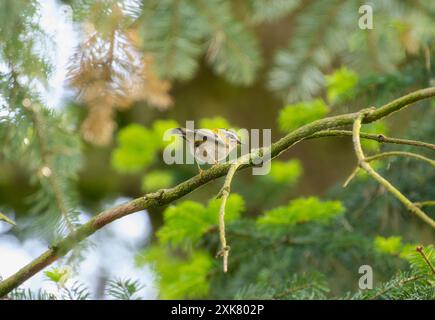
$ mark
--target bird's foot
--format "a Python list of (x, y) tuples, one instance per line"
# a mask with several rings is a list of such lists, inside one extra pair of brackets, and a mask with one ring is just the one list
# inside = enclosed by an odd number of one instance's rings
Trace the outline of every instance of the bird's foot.
[(203, 178), (205, 173), (204, 174), (205, 170), (199, 169), (199, 174), (200, 178)]

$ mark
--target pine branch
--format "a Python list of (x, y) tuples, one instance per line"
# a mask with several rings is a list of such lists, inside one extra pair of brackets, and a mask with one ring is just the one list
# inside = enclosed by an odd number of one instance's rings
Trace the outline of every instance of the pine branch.
[(256, 38), (245, 25), (236, 20), (232, 13), (230, 2), (218, 0), (212, 1), (197, 0), (195, 1), (198, 12), (208, 24), (206, 36), (211, 38), (207, 51), (207, 59), (211, 64), (216, 73), (223, 76), (229, 81), (236, 84), (247, 85), (253, 82), (256, 74), (261, 64), (261, 58)]
[[(228, 173), (232, 164), (220, 164), (206, 171), (201, 175), (197, 175), (172, 188), (166, 189), (151, 193), (102, 212), (91, 219), (59, 242), (11, 276), (0, 283), (0, 297), (4, 296), (28, 279), (67, 253), (75, 246), (77, 242), (85, 239), (106, 225), (127, 215), (146, 209), (159, 207), (170, 203), (188, 194), (194, 190)], [(307, 124), (288, 134), (267, 148), (259, 149), (256, 153), (259, 158), (266, 152), (270, 152), (273, 159), (290, 148), (295, 144), (318, 132), (325, 130), (356, 123), (355, 128), (356, 146), (359, 146), (359, 128), (362, 122), (367, 123), (381, 119), (413, 103), (423, 99), (435, 96), (435, 87), (419, 90), (397, 99), (373, 111), (369, 114), (359, 112), (340, 115), (326, 118)], [(421, 210), (403, 196), (405, 205), (420, 216)], [(252, 156), (249, 163), (241, 164), (238, 170), (249, 167), (254, 165)], [(427, 221), (435, 228), (435, 223), (429, 218), (423, 213)]]
[(58, 181), (56, 177), (56, 172), (54, 172), (49, 148), (47, 144), (46, 137), (44, 130), (44, 126), (41, 119), (37, 105), (32, 105), (29, 100), (29, 104), (24, 106), (29, 112), (34, 126), (37, 140), (39, 144), (40, 151), (42, 164), (41, 172), (43, 176), (47, 178), (52, 191), (54, 195), (55, 200), (60, 212), (66, 223), (69, 232), (74, 232), (75, 230), (74, 224), (71, 220), (69, 216), (69, 212)]
[(425, 262), (428, 266), (433, 274), (435, 275), (435, 268), (432, 264), (428, 257), (424, 251), (422, 246), (418, 246), (416, 249), (417, 252), (421, 255)]
[(373, 300), (374, 300), (384, 295), (389, 291), (393, 289), (398, 289), (396, 288), (401, 287), (413, 282), (417, 281), (423, 278), (422, 277), (422, 276), (417, 275), (416, 277), (415, 275), (401, 280), (395, 285), (397, 286), (387, 286), (371, 297), (368, 299)]

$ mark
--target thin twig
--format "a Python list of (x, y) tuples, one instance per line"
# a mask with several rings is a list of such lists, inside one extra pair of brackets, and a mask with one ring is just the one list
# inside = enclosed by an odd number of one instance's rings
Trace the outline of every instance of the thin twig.
[(375, 171), (366, 160), (361, 146), (360, 137), (360, 133), (361, 125), (363, 120), (366, 116), (370, 115), (371, 110), (366, 110), (361, 112), (354, 122), (353, 129), (353, 140), (354, 148), (358, 161), (358, 165), (383, 186), (412, 212), (435, 229), (435, 221), (427, 215), (418, 207), (413, 203), (388, 181)]
[[(424, 277), (422, 275), (418, 275), (416, 276), (412, 276), (402, 280), (398, 283), (398, 286), (402, 286), (408, 283), (419, 280), (420, 279)], [(378, 298), (394, 288), (398, 288), (397, 287), (389, 286), (391, 287), (387, 287), (374, 295), (375, 296), (370, 297), (370, 300), (373, 300)]]
[[(435, 151), (435, 144), (420, 141), (405, 139), (403, 139), (388, 137), (382, 134), (373, 134), (361, 132), (360, 135), (361, 138), (371, 140), (377, 141), (381, 143), (387, 143), (396, 144), (407, 145), (426, 148)], [(336, 137), (345, 136), (352, 136), (352, 131), (348, 130), (322, 130), (306, 138), (307, 139), (319, 138), (324, 137), (331, 137), (338, 136)]]
[(343, 184), (344, 189), (346, 186), (347, 188), (347, 186), (356, 175), (358, 173), (359, 169), (359, 167), (356, 167), (349, 176)]
[(223, 271), (226, 273), (228, 270), (228, 259), (230, 248), (231, 247), (227, 244), (225, 230), (225, 211), (226, 203), (230, 193), (231, 183), (234, 176), (237, 170), (243, 163), (247, 163), (251, 158), (252, 154), (248, 154), (243, 156), (233, 163), (228, 171), (224, 184), (217, 196), (217, 198), (221, 198), (221, 203), (219, 211), (219, 231), (221, 246), (221, 250), (216, 254), (223, 257)]
[(420, 207), (429, 206), (435, 206), (435, 200), (428, 200), (430, 201), (415, 202), (414, 204), (419, 207), (422, 208)]
[(429, 267), (433, 274), (435, 274), (435, 269), (431, 262), (428, 258), (424, 251), (422, 246), (418, 246), (416, 249), (416, 250), (422, 257), (426, 263)]
[(409, 157), (418, 159), (426, 162), (435, 167), (435, 161), (431, 159), (421, 155), (415, 153), (398, 151), (390, 151), (392, 152), (387, 152), (381, 153), (371, 156), (365, 158), (365, 161), (370, 162), (379, 159), (387, 157), (396, 156)]
[(304, 290), (309, 288), (313, 288), (317, 286), (316, 284), (308, 283), (309, 284), (305, 284), (289, 288), (281, 292), (277, 293), (274, 295), (273, 295), (272, 299), (279, 299), (284, 297), (290, 294), (294, 293), (298, 291)]

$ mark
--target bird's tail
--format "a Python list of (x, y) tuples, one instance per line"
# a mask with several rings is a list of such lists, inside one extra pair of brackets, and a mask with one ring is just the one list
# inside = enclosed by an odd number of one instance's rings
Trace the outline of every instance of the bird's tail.
[(186, 129), (184, 128), (175, 128), (171, 130), (171, 134), (176, 135), (185, 135), (186, 133)]

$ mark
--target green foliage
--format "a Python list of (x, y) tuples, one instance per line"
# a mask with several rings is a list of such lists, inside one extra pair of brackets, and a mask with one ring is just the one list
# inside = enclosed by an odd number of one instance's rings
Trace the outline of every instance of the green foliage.
[(272, 181), (278, 184), (290, 185), (294, 185), (298, 180), (302, 174), (303, 170), (300, 161), (296, 159), (293, 159), (286, 162), (281, 161), (277, 160), (272, 162), (271, 166), (271, 170), (268, 176)]
[(134, 281), (130, 279), (123, 280), (121, 279), (116, 279), (114, 280), (109, 280), (105, 289), (106, 295), (112, 298), (119, 300), (138, 300), (141, 298), (136, 294), (144, 287), (140, 282), (136, 280)]
[(27, 75), (31, 79), (37, 79), (45, 84), (47, 77), (51, 71), (51, 66), (49, 61), (50, 53), (45, 49), (50, 43), (49, 38), (42, 30), (39, 24), (38, 12), (39, 6), (38, 2), (34, 0), (6, 0), (0, 2), (0, 59), (1, 61), (10, 63), (8, 68), (12, 66), (17, 74)]
[(293, 11), (300, 4), (300, 0), (250, 0), (249, 3), (252, 11), (251, 16), (251, 20), (255, 23), (266, 21), (272, 21), (283, 17)]
[[(193, 201), (184, 201), (174, 206), (168, 207), (164, 212), (164, 225), (156, 232), (160, 244), (146, 249), (143, 254), (137, 256), (136, 262), (140, 267), (146, 263), (153, 263), (159, 275), (160, 298), (167, 299), (196, 298), (204, 296), (209, 291), (209, 283), (206, 278), (212, 266), (212, 258), (204, 251), (191, 249), (199, 244), (200, 239), (217, 225), (219, 208), (221, 203), (221, 199), (213, 199), (205, 206)], [(226, 221), (230, 223), (240, 218), (241, 213), (244, 209), (244, 199), (236, 194), (231, 194), (227, 200), (226, 211)], [(181, 249), (183, 254), (179, 257), (167, 250), (168, 244), (173, 249)]]
[(76, 281), (70, 286), (63, 286), (60, 292), (60, 296), (61, 300), (86, 300), (90, 298), (90, 294), (87, 287), (83, 284), (78, 281)]
[(118, 171), (122, 173), (135, 173), (152, 164), (155, 159), (156, 153), (170, 143), (172, 141), (164, 141), (163, 138), (166, 131), (173, 128), (178, 127), (178, 123), (173, 120), (156, 120), (150, 129), (137, 124), (132, 124), (127, 126), (120, 130), (117, 137), (118, 145), (113, 151), (112, 156), (112, 166)]
[[(407, 259), (410, 264), (410, 270), (406, 272), (400, 272), (388, 281), (383, 283), (372, 290), (359, 291), (350, 298), (357, 299), (392, 299), (433, 300), (435, 297), (435, 288), (434, 284), (435, 276), (435, 272), (433, 267), (435, 263), (435, 251), (432, 245), (424, 248), (420, 247), (416, 250), (415, 247), (411, 255), (409, 255)], [(422, 255), (418, 250), (422, 251), (426, 259)]]
[(202, 128), (210, 129), (211, 130), (215, 128), (231, 128), (231, 126), (228, 121), (224, 118), (220, 116), (216, 116), (218, 117), (208, 118), (203, 118), (199, 120), (199, 127)]
[(351, 100), (355, 95), (355, 87), (358, 81), (358, 77), (357, 73), (351, 70), (346, 67), (342, 67), (331, 74), (325, 76), (327, 93), (328, 101), (333, 104), (340, 102), (345, 102)]
[(75, 132), (74, 119), (65, 114), (61, 115), (43, 106), (37, 97), (16, 82), (6, 89), (4, 112), (0, 117), (0, 138), (5, 143), (0, 153), (4, 161), (8, 161), (22, 167), (29, 176), (29, 181), (37, 190), (27, 198), (27, 202), (30, 206), (29, 210), (32, 215), (33, 222), (31, 228), (27, 220), (19, 224), (21, 229), (30, 233), (39, 232), (49, 239), (59, 236), (78, 224), (77, 199), (75, 184), (78, 177), (78, 171), (82, 168), (81, 141)]
[(209, 271), (212, 265), (212, 259), (205, 251), (196, 251), (188, 257), (184, 259), (171, 255), (162, 247), (153, 246), (137, 257), (136, 261), (139, 266), (149, 263), (153, 264), (159, 276), (158, 282), (160, 291), (159, 295), (161, 299), (169, 299), (196, 298), (204, 296), (209, 291), (209, 283), (206, 278)]
[(403, 257), (410, 263), (411, 267), (415, 273), (425, 276), (426, 275), (430, 275), (432, 280), (435, 281), (435, 250), (433, 245), (429, 245), (424, 247), (422, 246), (418, 246), (411, 252), (408, 248), (407, 254)]
[(261, 59), (259, 50), (257, 40), (251, 31), (247, 29), (245, 25), (234, 18), (230, 2), (219, 0), (214, 0), (210, 1), (199, 1), (198, 8), (198, 13), (204, 21), (208, 21), (206, 28), (206, 38), (211, 39), (208, 43), (207, 59), (211, 64), (216, 73), (223, 76), (229, 81), (233, 83), (245, 85), (251, 84), (254, 81), (256, 73), (261, 63)]
[(411, 272), (401, 272), (388, 281), (377, 286), (372, 290), (360, 291), (353, 295), (344, 297), (356, 300), (409, 300), (432, 300), (435, 296), (434, 287), (426, 281), (426, 278), (418, 278)]
[(416, 253), (416, 248), (420, 246), (421, 245), (413, 244), (402, 244), (400, 249), (400, 253), (399, 254), (400, 258), (410, 261), (410, 257), (412, 261), (412, 257), (414, 257)]
[[(242, 213), (245, 209), (245, 202), (243, 198), (239, 195), (233, 192), (228, 198), (225, 208), (225, 220), (229, 222), (235, 221), (240, 218)], [(221, 205), (221, 199), (211, 199), (208, 204), (207, 211), (209, 212), (207, 213), (209, 217), (214, 217), (214, 223), (216, 224), (218, 220), (218, 215), (219, 209)]]
[(121, 129), (118, 135), (118, 147), (113, 151), (112, 158), (112, 165), (117, 171), (125, 173), (133, 173), (139, 171), (153, 162), (154, 158), (154, 154), (157, 148), (157, 142), (154, 138), (152, 131), (137, 124), (133, 124)]
[[(177, 205), (168, 207), (163, 213), (164, 219), (164, 225), (157, 232), (157, 236), (162, 245), (169, 244), (174, 247), (179, 246), (183, 248), (188, 248), (195, 245), (207, 231), (218, 223), (218, 213), (221, 201), (222, 200), (214, 199), (209, 202), (207, 208), (199, 203), (192, 201), (184, 201)], [(236, 194), (231, 194), (228, 199), (226, 207), (226, 221), (230, 222), (239, 218), (241, 213), (244, 209), (244, 201), (242, 197)]]
[(385, 237), (377, 236), (374, 241), (374, 243), (375, 249), (381, 252), (389, 254), (396, 255), (400, 253), (402, 245), (401, 238), (400, 236), (394, 236), (386, 238)]
[(168, 171), (160, 170), (156, 170), (150, 172), (146, 174), (145, 175), (142, 180), (142, 191), (146, 192), (155, 191), (159, 189), (166, 188), (170, 186), (174, 183), (174, 179), (172, 174)]
[(323, 117), (327, 114), (329, 110), (327, 105), (320, 99), (310, 101), (306, 102), (302, 102), (286, 106), (279, 112), (278, 122), (280, 130), (284, 132), (289, 132), (298, 128), (308, 123), (319, 119)]
[(37, 290), (36, 292), (29, 289), (16, 288), (9, 294), (8, 294), (7, 298), (13, 300), (57, 300), (57, 299), (56, 295), (47, 292), (41, 289)]
[(224, 25), (225, 35), (218, 27), (213, 31), (214, 35), (209, 47), (208, 56), (208, 60), (212, 65), (216, 73), (223, 76), (229, 81), (237, 84), (248, 85), (254, 81), (256, 72), (260, 65), (260, 59), (258, 46), (256, 40), (253, 35), (245, 30), (242, 24), (232, 24)]
[(68, 279), (70, 278), (71, 274), (71, 270), (68, 268), (58, 268), (54, 267), (49, 270), (45, 271), (44, 273), (48, 279), (61, 286), (63, 286)]
[(249, 28), (233, 14), (232, 4), (228, 1), (216, 0), (191, 2), (167, 0), (163, 1), (148, 1), (143, 3), (138, 11), (142, 44), (145, 50), (152, 53), (156, 58), (159, 72), (164, 78), (185, 80), (192, 79), (198, 67), (198, 60), (201, 55), (206, 52), (207, 60), (217, 74), (221, 75), (232, 83), (246, 85), (253, 82), (261, 61), (257, 40)]
[[(18, 300), (88, 300), (92, 298), (88, 288), (83, 284), (78, 281), (75, 281), (71, 283), (59, 285), (59, 270), (55, 268), (50, 272), (46, 273), (50, 280), (58, 284), (56, 293), (48, 293), (42, 290), (38, 290), (36, 293), (28, 289), (23, 289), (19, 288), (12, 291), (8, 296), (9, 299)], [(137, 295), (140, 290), (144, 287), (139, 281), (128, 279), (123, 280), (119, 279), (109, 279), (105, 285), (104, 292), (107, 298), (122, 300), (134, 300), (141, 299)]]
[(90, 293), (88, 289), (84, 284), (79, 281), (70, 282), (67, 285), (65, 277), (64, 269), (51, 268), (53, 270), (45, 272), (45, 274), (49, 280), (54, 282), (57, 286), (57, 293), (49, 293), (45, 291), (40, 289), (35, 292), (30, 289), (24, 289), (18, 288), (13, 290), (7, 297), (13, 300), (86, 300), (90, 299)]
[(201, 39), (204, 35), (204, 26), (202, 21), (198, 17), (195, 6), (191, 3), (187, 1), (179, 1), (166, 0), (162, 1), (145, 1), (142, 6), (141, 29), (142, 40), (144, 48), (154, 53), (159, 70), (162, 76), (170, 79), (175, 78), (183, 80), (192, 78), (198, 67), (198, 60), (199, 56), (203, 50)]
[(203, 205), (192, 201), (186, 201), (176, 206), (170, 206), (164, 213), (164, 219), (165, 223), (164, 226), (157, 231), (157, 235), (162, 244), (166, 244), (170, 243), (173, 245), (190, 244), (198, 241), (204, 232), (206, 232), (210, 225), (209, 217), (206, 215), (207, 211)]
[(359, 29), (357, 22), (360, 17), (358, 10), (360, 3), (351, 1), (332, 0), (330, 1), (314, 1), (305, 5), (294, 21), (292, 32), (292, 37), (287, 47), (276, 52), (273, 66), (269, 73), (269, 87), (280, 95), (288, 102), (310, 99), (321, 93), (326, 83), (325, 76), (333, 68), (336, 61), (343, 61), (345, 65), (360, 75), (378, 74), (396, 71), (411, 56), (423, 59), (423, 52), (422, 48), (431, 46), (431, 42), (434, 37), (434, 32), (430, 22), (433, 9), (421, 10), (410, 2), (383, 1), (370, 4), (376, 14), (376, 27), (370, 31)]
[[(45, 273), (49, 280), (57, 284), (57, 292), (53, 293), (49, 293), (41, 289), (35, 292), (30, 289), (26, 289), (18, 288), (13, 290), (7, 297), (8, 299), (17, 300), (88, 300), (92, 298), (88, 288), (82, 283), (78, 281), (75, 281), (67, 283), (62, 282), (63, 273), (62, 269), (52, 268), (52, 270)], [(110, 279), (105, 283), (104, 292), (105, 298), (121, 300), (137, 300), (141, 298), (138, 294), (144, 287), (139, 281), (130, 279)]]
[(152, 129), (152, 133), (155, 140), (158, 145), (158, 147), (162, 149), (172, 142), (172, 140), (168, 140), (168, 141), (163, 140), (164, 134), (171, 129), (179, 127), (179, 123), (177, 121), (173, 120), (157, 120), (153, 122)]
[[(280, 50), (276, 53), (274, 65), (269, 75), (269, 87), (281, 94), (287, 102), (294, 102), (300, 100), (308, 100), (320, 92), (324, 85), (323, 71), (331, 65), (334, 56), (346, 46), (346, 37), (344, 33), (348, 31), (345, 25), (352, 21), (357, 21), (357, 8), (348, 2), (334, 0), (326, 2), (319, 1), (309, 4), (301, 14), (297, 16), (294, 36), (286, 49)], [(312, 36), (306, 38), (308, 34)]]
[(3, 66), (0, 77), (0, 139), (2, 143), (0, 154), (3, 163), (9, 163), (20, 167), (19, 171), (23, 172), (27, 177), (26, 183), (32, 186), (31, 195), (24, 201), (25, 209), (32, 216), (20, 222), (19, 228), (28, 234), (37, 232), (40, 238), (51, 240), (70, 230), (78, 224), (77, 199), (75, 185), (79, 170), (82, 166), (81, 151), (81, 142), (76, 131), (75, 118), (65, 113), (55, 112), (46, 107), (39, 95), (46, 84), (51, 70), (51, 43), (49, 37), (43, 32), (39, 23), (39, 3), (35, 1), (11, 1), (7, 0), (0, 3), (0, 28), (0, 61)]
[(293, 275), (278, 287), (271, 287), (266, 283), (252, 285), (249, 285), (242, 289), (236, 294), (235, 299), (252, 300), (256, 300), (260, 299), (263, 300), (278, 299), (291, 300), (324, 299), (326, 298), (326, 294), (329, 290), (327, 283), (322, 275), (317, 273), (309, 274), (302, 273), (304, 274)]
[(323, 223), (327, 223), (332, 219), (344, 213), (345, 209), (340, 201), (321, 201), (317, 198), (313, 197), (301, 198), (290, 201), (288, 205), (266, 211), (263, 216), (259, 217), (257, 220), (258, 224), (262, 226), (291, 226), (312, 221)]

